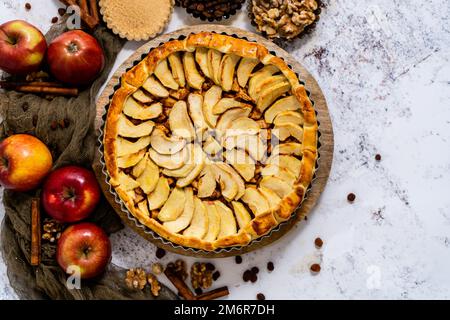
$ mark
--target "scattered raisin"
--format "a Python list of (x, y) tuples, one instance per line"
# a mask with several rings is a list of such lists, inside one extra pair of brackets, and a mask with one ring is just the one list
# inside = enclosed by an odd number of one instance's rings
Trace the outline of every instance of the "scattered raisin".
[(253, 284), (254, 283), (258, 280), (257, 275), (258, 274), (250, 272), (250, 280)]
[(322, 239), (318, 237), (319, 238), (316, 238), (314, 242), (315, 246), (319, 249), (323, 246), (323, 241)]
[(243, 259), (242, 258), (241, 256), (235, 256), (235, 260), (236, 264), (241, 264)]
[(321, 266), (319, 264), (315, 263), (316, 264), (312, 264), (310, 268), (311, 272), (315, 273), (319, 273), (321, 269)]
[(166, 254), (166, 251), (165, 250), (161, 248), (157, 248), (156, 253), (156, 257), (159, 259), (163, 258)]
[(67, 118), (66, 117), (63, 121), (66, 128), (69, 127), (70, 123), (70, 120)]
[(58, 22), (58, 17), (53, 17), (51, 20), (52, 23), (54, 24)]
[(30, 3), (26, 3), (25, 6), (25, 8), (27, 11), (31, 9), (31, 7), (32, 7)]
[(269, 262), (268, 261), (267, 266), (268, 271), (273, 271), (274, 270), (274, 266), (273, 262)]
[(58, 9), (58, 13), (60, 16), (64, 16), (65, 12), (66, 14), (66, 9), (64, 8), (60, 8)]
[(356, 195), (353, 193), (349, 193), (347, 197), (347, 199), (349, 202), (353, 202), (356, 198)]
[(212, 275), (212, 279), (215, 281), (219, 278), (221, 274), (220, 273), (219, 271), (215, 271)]
[(265, 295), (261, 293), (258, 293), (256, 297), (257, 297), (257, 300), (265, 300)]
[(214, 271), (215, 270), (215, 266), (211, 263), (206, 263), (206, 269), (210, 271)]
[(52, 121), (50, 126), (51, 130), (56, 130), (58, 126), (58, 124), (56, 120)]
[(254, 266), (251, 270), (252, 273), (257, 274), (259, 273), (259, 268), (255, 266), (255, 268)]
[(381, 161), (381, 155), (380, 154), (376, 154), (375, 156), (375, 160), (377, 161)]
[(197, 295), (201, 295), (203, 292), (203, 290), (199, 287), (194, 290), (196, 294)]
[(65, 121), (64, 120), (60, 120), (58, 123), (61, 129), (62, 127), (62, 129), (66, 128)]
[(250, 270), (246, 270), (243, 274), (243, 278), (244, 282), (246, 282), (250, 281), (252, 276), (252, 272)]

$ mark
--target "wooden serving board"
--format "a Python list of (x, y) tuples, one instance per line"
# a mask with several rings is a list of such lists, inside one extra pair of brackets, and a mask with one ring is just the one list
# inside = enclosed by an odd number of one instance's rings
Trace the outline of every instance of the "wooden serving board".
[(273, 43), (258, 35), (241, 29), (225, 26), (204, 24), (185, 28), (157, 37), (141, 47), (120, 66), (109, 81), (97, 102), (96, 130), (100, 136), (100, 129), (103, 124), (102, 118), (105, 112), (105, 108), (109, 103), (110, 96), (114, 93), (114, 88), (119, 82), (120, 77), (132, 66), (135, 61), (140, 61), (143, 54), (147, 54), (151, 49), (180, 36), (203, 31), (222, 33), (233, 35), (263, 44), (270, 50), (286, 61), (305, 83), (306, 89), (310, 92), (310, 96), (313, 101), (319, 122), (320, 140), (320, 146), (319, 151), (320, 157), (318, 161), (319, 165), (315, 178), (305, 200), (292, 218), (281, 225), (278, 230), (272, 232), (270, 236), (261, 238), (261, 240), (252, 242), (248, 245), (238, 249), (215, 252), (198, 251), (188, 250), (165, 243), (149, 234), (144, 229), (137, 226), (134, 221), (130, 220), (125, 212), (121, 210), (121, 205), (115, 201), (115, 197), (110, 191), (110, 186), (106, 183), (100, 160), (102, 155), (97, 151), (93, 167), (105, 196), (111, 205), (126, 224), (139, 234), (159, 247), (180, 254), (199, 257), (217, 258), (243, 254), (257, 249), (272, 243), (284, 235), (309, 213), (315, 205), (324, 189), (328, 179), (332, 163), (334, 146), (333, 131), (326, 100), (318, 84), (311, 74), (297, 61), (285, 51)]

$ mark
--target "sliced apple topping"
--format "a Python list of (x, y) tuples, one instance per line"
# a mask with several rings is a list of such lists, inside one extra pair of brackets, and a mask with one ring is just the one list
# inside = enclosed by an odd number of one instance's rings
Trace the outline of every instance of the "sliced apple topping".
[(120, 168), (127, 168), (132, 167), (139, 163), (146, 153), (146, 149), (143, 149), (139, 151), (138, 152), (121, 157), (117, 157), (117, 166)]
[(249, 187), (247, 188), (246, 188), (245, 192), (242, 198), (241, 198), (243, 202), (245, 202), (252, 211), (255, 216), (257, 216), (267, 212), (270, 210), (270, 206), (268, 200), (254, 187)]
[(195, 153), (197, 149), (195, 148), (193, 144), (189, 144), (186, 146), (188, 157), (186, 163), (180, 168), (175, 170), (163, 169), (163, 173), (167, 176), (181, 178), (185, 177), (193, 170), (196, 165), (196, 155)]
[(300, 110), (300, 105), (296, 97), (294, 96), (287, 96), (289, 97), (282, 98), (278, 100), (268, 109), (266, 111), (264, 115), (264, 118), (267, 123), (273, 123), (273, 122), (277, 115), (283, 112)]
[(150, 142), (153, 149), (155, 149), (158, 153), (167, 155), (174, 154), (178, 152), (184, 148), (186, 144), (186, 142), (183, 138), (174, 136), (167, 137), (164, 132), (161, 128), (157, 127), (152, 133)]
[(200, 67), (201, 70), (206, 77), (211, 78), (211, 75), (209, 71), (208, 60), (208, 48), (202, 47), (200, 47), (196, 49), (195, 54), (195, 60)]
[(168, 64), (167, 59), (164, 59), (159, 62), (156, 66), (154, 71), (155, 75), (164, 86), (174, 90), (178, 90), (179, 89), (179, 85), (175, 80), (169, 68)]
[(169, 115), (169, 122), (170, 128), (173, 134), (177, 136), (182, 137), (190, 141), (195, 138), (195, 131), (192, 123), (188, 115), (186, 102), (182, 101), (178, 101), (172, 108)]
[(213, 114), (218, 115), (219, 115), (230, 109), (235, 108), (243, 108), (248, 109), (251, 111), (252, 107), (251, 105), (244, 103), (243, 103), (232, 98), (222, 98), (216, 103), (212, 109)]
[(235, 216), (240, 229), (244, 228), (249, 224), (251, 220), (251, 216), (243, 204), (239, 202), (233, 201), (232, 204), (234, 211)]
[(170, 192), (170, 187), (168, 181), (168, 179), (163, 176), (161, 176), (158, 180), (156, 187), (153, 192), (150, 193), (147, 198), (148, 202), (149, 209), (151, 210), (155, 210), (161, 208), (167, 200), (169, 196)]
[(277, 125), (292, 124), (300, 126), (304, 124), (304, 120), (302, 116), (299, 112), (293, 111), (283, 111), (276, 116), (274, 120), (274, 124)]
[(211, 165), (207, 163), (200, 174), (200, 177), (198, 181), (198, 186), (197, 195), (199, 198), (203, 198), (208, 197), (212, 195), (216, 188), (216, 185), (215, 174)]
[(270, 77), (276, 73), (280, 72), (279, 71), (278, 67), (277, 67), (273, 65), (267, 65), (262, 68), (256, 72), (251, 76), (249, 81), (248, 84), (248, 93), (250, 97), (253, 97), (255, 92), (256, 88), (260, 86), (259, 84), (267, 78)]
[(237, 69), (237, 77), (239, 85), (243, 88), (247, 85), (248, 80), (254, 68), (258, 65), (259, 61), (258, 59), (250, 58), (242, 58)]
[(117, 157), (120, 157), (136, 153), (147, 147), (150, 143), (150, 138), (151, 137), (148, 136), (140, 138), (136, 142), (132, 142), (127, 140), (120, 137), (117, 138), (116, 143), (116, 147)]
[(212, 135), (208, 135), (203, 145), (203, 149), (207, 155), (214, 157), (224, 150), (223, 149), (223, 148)]
[(220, 79), (221, 81), (220, 72), (220, 66), (222, 58), (222, 53), (217, 50), (213, 49), (209, 49), (208, 53), (207, 53), (209, 76), (213, 81), (216, 85), (220, 85)]
[(204, 202), (208, 216), (208, 230), (204, 238), (205, 241), (212, 241), (216, 240), (218, 235), (220, 231), (221, 222), (220, 219), (221, 218), (218, 212), (214, 202), (210, 201), (206, 202)]
[(238, 190), (236, 195), (235, 198), (237, 200), (241, 198), (245, 192), (245, 185), (244, 181), (240, 175), (229, 165), (223, 162), (217, 162), (213, 163), (219, 168), (224, 171), (228, 172), (231, 176), (236, 184), (237, 184)]
[(255, 162), (244, 150), (240, 149), (232, 149), (224, 153), (224, 156), (228, 163), (232, 165), (232, 166), (247, 182), (251, 180), (254, 176), (255, 172)]
[(142, 86), (145, 90), (152, 94), (153, 96), (161, 98), (166, 98), (169, 96), (169, 92), (154, 76), (150, 76), (144, 83)]
[(138, 203), (138, 209), (142, 212), (143, 212), (146, 217), (150, 216), (150, 214), (147, 203), (147, 200), (144, 200)]
[(265, 188), (273, 191), (282, 199), (286, 196), (292, 192), (292, 187), (285, 181), (280, 178), (272, 176), (266, 176), (261, 179), (259, 185), (261, 188)]
[(149, 149), (149, 154), (151, 159), (160, 167), (172, 170), (181, 168), (186, 162), (187, 153), (185, 148), (176, 153), (171, 155), (164, 155), (159, 153), (155, 150), (153, 149)]
[(193, 122), (198, 134), (201, 133), (208, 128), (205, 118), (203, 114), (203, 96), (199, 94), (195, 94), (193, 93), (188, 95), (188, 107), (190, 116)]
[(301, 156), (302, 154), (302, 144), (298, 143), (291, 142), (287, 143), (284, 143), (273, 146), (271, 153), (273, 155), (280, 154)]
[(179, 55), (177, 52), (170, 55), (169, 54), (168, 60), (171, 68), (172, 74), (173, 77), (180, 87), (185, 87), (186, 82), (185, 80), (185, 76), (183, 66), (183, 64)]
[(278, 207), (281, 201), (281, 199), (273, 190), (265, 188), (266, 187), (261, 187), (257, 190), (267, 199), (271, 211), (275, 211)]
[(141, 90), (138, 90), (132, 94), (133, 98), (143, 104), (147, 104), (152, 102), (153, 100), (150, 95)]
[(142, 123), (138, 125), (134, 125), (128, 118), (121, 113), (118, 120), (118, 133), (120, 136), (134, 138), (138, 138), (150, 135), (154, 127), (154, 123), (151, 121), (147, 121)]
[(231, 209), (221, 202), (219, 201), (215, 201), (215, 205), (218, 213), (220, 216), (220, 220), (221, 222), (220, 227), (220, 231), (217, 237), (218, 239), (232, 235), (236, 233), (237, 233), (237, 229), (236, 222), (234, 215)]
[(147, 194), (151, 193), (156, 187), (157, 184), (159, 179), (159, 168), (151, 160), (146, 157), (144, 158), (146, 161), (146, 165), (144, 170), (139, 176), (136, 180), (140, 185), (141, 189)]
[(257, 107), (260, 112), (264, 112), (273, 102), (285, 93), (289, 91), (291, 87), (290, 83), (287, 80), (285, 81), (278, 82), (272, 86), (269, 86), (265, 89), (261, 93), (257, 101)]
[(214, 107), (219, 101), (221, 97), (222, 93), (222, 88), (218, 86), (214, 85), (216, 86), (212, 86), (208, 91), (207, 90), (204, 96), (203, 107), (203, 114), (205, 118), (208, 125), (213, 128), (216, 126), (216, 121), (217, 123), (218, 116), (213, 113), (213, 109)]
[(224, 146), (227, 150), (231, 150), (234, 148), (242, 149), (246, 151), (251, 157), (257, 161), (261, 161), (264, 157), (267, 151), (267, 147), (259, 135), (242, 135), (238, 136), (233, 136), (225, 138)]
[(216, 132), (219, 139), (224, 136), (229, 128), (236, 119), (243, 117), (248, 117), (251, 111), (250, 109), (233, 108), (228, 110), (222, 114), (217, 122), (216, 128)]
[(195, 61), (194, 56), (192, 52), (185, 52), (183, 58), (183, 63), (184, 67), (185, 75), (188, 85), (192, 88), (200, 90), (205, 80), (205, 78), (198, 72)]
[(272, 164), (280, 167), (281, 168), (285, 168), (293, 173), (296, 178), (298, 178), (300, 174), (301, 166), (301, 161), (298, 159), (292, 156), (284, 155), (273, 155), (268, 158), (267, 163), (268, 164)]
[(300, 142), (304, 141), (303, 140), (303, 130), (300, 126), (290, 123), (280, 125), (276, 125), (272, 131), (272, 134), (277, 137), (280, 141), (284, 141), (291, 136), (293, 137)]
[(254, 135), (258, 134), (261, 130), (260, 125), (255, 121), (254, 120), (247, 117), (241, 117), (233, 121), (230, 126), (226, 132), (226, 136), (252, 135)]
[(184, 189), (185, 198), (185, 202), (183, 211), (181, 215), (177, 219), (172, 221), (164, 222), (163, 226), (168, 230), (173, 233), (177, 233), (187, 228), (191, 222), (195, 210), (194, 203), (194, 199), (193, 192), (192, 188), (188, 187)]
[(287, 78), (283, 75), (277, 75), (273, 76), (268, 76), (264, 78), (261, 78), (259, 82), (254, 85), (253, 91), (249, 93), (253, 100), (258, 101), (258, 100), (260, 96), (264, 91), (270, 87), (276, 86), (277, 85), (282, 82), (286, 82)]
[(268, 165), (261, 170), (261, 175), (264, 176), (274, 176), (279, 178), (286, 182), (290, 185), (292, 186), (295, 182), (297, 179), (293, 173), (289, 170), (285, 168), (282, 168), (277, 165), (271, 164)]
[(238, 187), (236, 182), (234, 180), (230, 173), (221, 169), (221, 167), (214, 164), (213, 170), (215, 174), (215, 178), (221, 189), (223, 195), (225, 199), (229, 201), (233, 200), (236, 196), (238, 191)]
[(174, 188), (170, 194), (167, 200), (159, 212), (157, 218), (163, 222), (176, 220), (182, 213), (184, 209), (186, 198), (185, 194), (183, 190), (179, 188)]
[(195, 148), (195, 158), (196, 158), (195, 162), (195, 166), (193, 170), (189, 172), (189, 174), (185, 177), (177, 180), (177, 186), (180, 187), (184, 187), (190, 185), (197, 177), (203, 169), (205, 165), (205, 155), (202, 149), (196, 145)]
[(224, 91), (230, 91), (232, 88), (235, 73), (235, 69), (238, 62), (239, 62), (240, 58), (238, 55), (232, 54), (225, 54), (221, 60), (220, 69), (219, 74), (220, 72), (220, 79), (221, 85)]
[(133, 167), (131, 172), (134, 177), (136, 178), (140, 176), (144, 171), (147, 165), (148, 155), (149, 154), (146, 154), (137, 165)]
[(128, 116), (134, 119), (142, 120), (146, 120), (155, 118), (159, 116), (162, 112), (162, 104), (158, 102), (153, 104), (149, 106), (144, 106), (142, 105), (132, 98), (128, 98), (124, 104), (123, 113)]
[(123, 190), (127, 191), (134, 190), (134, 189), (139, 187), (139, 183), (131, 177), (123, 172), (119, 172), (118, 183)]
[(206, 207), (200, 199), (194, 196), (194, 211), (192, 219), (190, 224), (188, 228), (184, 230), (183, 235), (187, 237), (190, 237), (202, 239), (206, 234), (208, 230), (209, 219)]

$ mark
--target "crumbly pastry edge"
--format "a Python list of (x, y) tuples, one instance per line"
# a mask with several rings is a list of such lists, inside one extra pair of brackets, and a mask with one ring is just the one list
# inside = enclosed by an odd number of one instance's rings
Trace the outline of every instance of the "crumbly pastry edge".
[(104, 21), (109, 29), (115, 34), (119, 35), (122, 38), (126, 39), (130, 41), (145, 41), (155, 37), (162, 32), (169, 22), (170, 19), (173, 12), (174, 7), (175, 3), (175, 0), (168, 0), (170, 3), (169, 13), (166, 18), (166, 19), (161, 22), (161, 24), (156, 31), (135, 35), (131, 33), (127, 30), (120, 30), (115, 26), (114, 22), (110, 20), (106, 14), (105, 3), (104, 5), (105, 0), (100, 0), (99, 3), (100, 12), (102, 16)]
[[(121, 77), (121, 86), (114, 94), (111, 100), (105, 123), (103, 143), (106, 168), (110, 178), (110, 182), (127, 208), (138, 221), (169, 241), (182, 246), (209, 251), (221, 248), (247, 245), (253, 240), (261, 237), (268, 233), (280, 223), (289, 219), (303, 200), (307, 189), (312, 181), (318, 156), (318, 124), (315, 111), (312, 103), (303, 84), (300, 83), (297, 76), (282, 59), (271, 54), (267, 48), (259, 44), (230, 36), (208, 32), (202, 32), (188, 35), (184, 40), (172, 40), (152, 49), (144, 59)], [(233, 53), (242, 57), (259, 59), (264, 65), (272, 64), (278, 67), (290, 83), (292, 93), (299, 101), (304, 118), (301, 168), (300, 175), (295, 184), (291, 193), (284, 197), (276, 209), (259, 215), (252, 219), (246, 227), (240, 229), (236, 234), (210, 242), (170, 232), (160, 223), (134, 207), (134, 203), (125, 191), (117, 186), (119, 172), (116, 162), (116, 140), (118, 136), (117, 122), (125, 101), (129, 96), (140, 88), (148, 77), (152, 75), (157, 62), (166, 58), (172, 53), (180, 51), (193, 51), (198, 47), (205, 47), (215, 49), (225, 53)]]

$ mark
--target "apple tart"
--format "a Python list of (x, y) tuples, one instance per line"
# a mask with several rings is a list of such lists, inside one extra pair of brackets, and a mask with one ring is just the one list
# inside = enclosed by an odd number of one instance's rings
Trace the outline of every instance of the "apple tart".
[(132, 215), (140, 222), (167, 240), (178, 245), (210, 251), (220, 248), (243, 246), (268, 233), (282, 222), (290, 218), (301, 203), (314, 175), (318, 153), (318, 125), (314, 108), (305, 88), (296, 75), (282, 59), (272, 54), (262, 45), (230, 36), (203, 32), (167, 42), (151, 50), (146, 57), (122, 76), (121, 81), (111, 100), (105, 122), (103, 140), (104, 156), (109, 182)]

